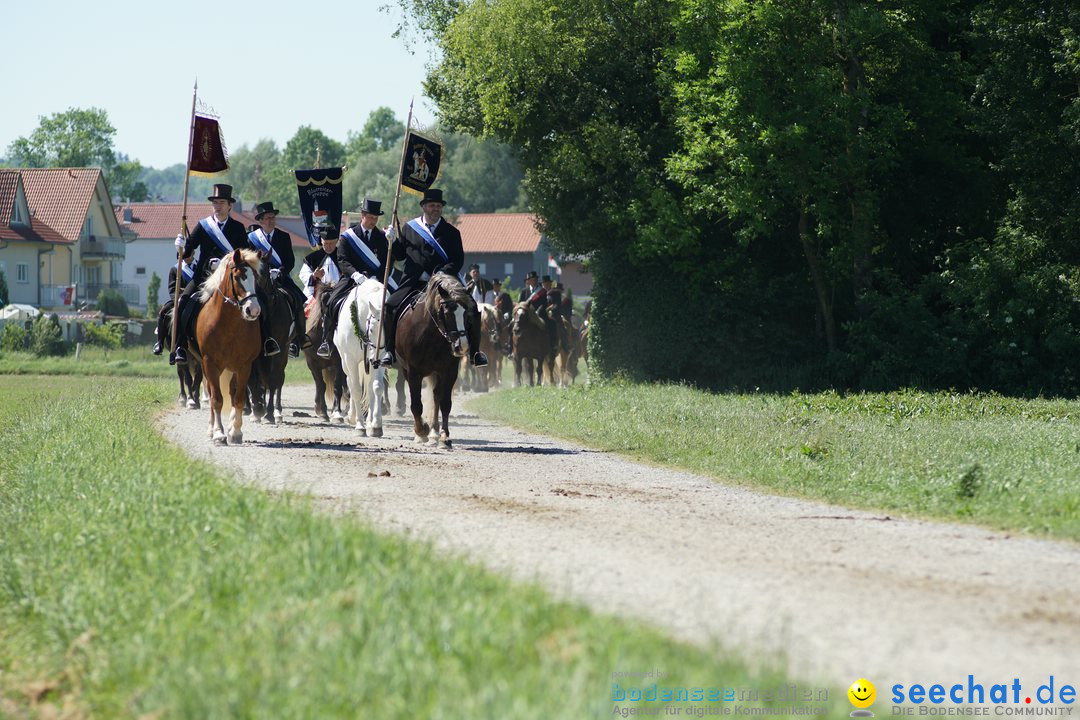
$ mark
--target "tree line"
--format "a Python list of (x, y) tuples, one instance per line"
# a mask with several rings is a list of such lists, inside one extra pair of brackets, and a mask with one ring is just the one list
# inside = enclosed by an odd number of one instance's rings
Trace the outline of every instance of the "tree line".
[[(388, 107), (372, 110), (362, 129), (348, 134), (342, 142), (311, 126), (301, 126), (282, 148), (271, 139), (262, 139), (250, 146), (245, 143), (230, 151), (230, 170), (216, 178), (191, 177), (188, 196), (197, 200), (206, 196), (215, 182), (229, 182), (245, 208), (270, 199), (285, 214), (300, 214), (293, 170), (314, 168), (319, 158), (322, 167), (348, 167), (344, 181), (344, 209), (359, 209), (363, 197), (370, 196), (389, 204), (395, 191), (405, 126)], [(105, 110), (72, 108), (40, 119), (39, 126), (28, 136), (18, 138), (8, 146), (5, 164), (18, 167), (101, 167), (114, 202), (181, 201), (186, 167), (182, 162), (163, 169), (147, 168), (114, 148), (115, 131)], [(435, 135), (445, 143), (446, 156), (440, 181), (453, 210), (474, 212), (524, 211), (526, 207), (521, 181), (523, 173), (510, 149), (502, 143), (435, 129)]]
[(600, 372), (652, 379), (685, 379), (715, 387), (980, 388), (1022, 393), (1076, 394), (1080, 381), (1073, 359), (1080, 354), (1080, 7), (1069, 0), (586, 0), (571, 3), (546, 0), (398, 0), (414, 26), (440, 43), (441, 57), (424, 84), (446, 128), (509, 144), (523, 169), (527, 198), (561, 251), (586, 256), (595, 279), (591, 353)]

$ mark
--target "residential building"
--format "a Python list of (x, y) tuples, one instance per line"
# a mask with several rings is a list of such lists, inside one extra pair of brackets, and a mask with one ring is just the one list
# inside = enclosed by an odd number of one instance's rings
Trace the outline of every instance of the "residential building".
[[(31, 303), (45, 309), (60, 309), (83, 302), (93, 302), (103, 288), (114, 288), (129, 302), (135, 302), (134, 288), (121, 284), (121, 269), (125, 255), (125, 247), (102, 172), (99, 168), (14, 168), (3, 172), (18, 174), (16, 197), (21, 190), (31, 222), (30, 229), (36, 232), (44, 243), (27, 284), (37, 283), (37, 295)], [(14, 253), (25, 252), (24, 242), (0, 250), (0, 263), (17, 265), (26, 261), (14, 258)], [(74, 286), (74, 297), (69, 291)]]

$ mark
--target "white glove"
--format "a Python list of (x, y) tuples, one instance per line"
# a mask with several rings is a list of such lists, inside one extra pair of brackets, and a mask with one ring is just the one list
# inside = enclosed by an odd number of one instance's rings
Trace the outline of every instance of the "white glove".
[(220, 262), (220, 258), (211, 258), (208, 264), (210, 272), (215, 271), (218, 266)]
[(178, 250), (183, 250), (186, 245), (186, 241), (182, 234), (178, 234), (174, 242), (175, 246)]
[(363, 283), (365, 279), (363, 275), (359, 271), (354, 271), (350, 277), (358, 286)]
[(281, 270), (277, 268), (273, 268), (269, 270), (270, 276), (272, 280), (277, 280), (281, 273)]
[(393, 241), (396, 237), (396, 230), (393, 224), (391, 224), (384, 233), (388, 241)]

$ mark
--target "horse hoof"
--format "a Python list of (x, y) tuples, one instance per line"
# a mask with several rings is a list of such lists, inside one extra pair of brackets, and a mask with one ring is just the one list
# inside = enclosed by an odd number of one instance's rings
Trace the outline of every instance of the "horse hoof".
[(448, 439), (443, 440), (441, 438), (438, 442), (438, 446), (443, 449), (449, 450), (453, 449), (451, 441)]
[(240, 433), (234, 435), (230, 434), (229, 437), (229, 445), (239, 445), (243, 443), (243, 435)]
[(227, 444), (225, 435), (215, 435), (212, 439), (213, 444), (219, 446), (224, 446)]
[(361, 436), (365, 436), (367, 435), (365, 427), (361, 425), (357, 425), (356, 424), (355, 429)]
[(427, 437), (417, 436), (419, 435), (415, 436), (414, 437), (414, 442), (418, 444), (425, 444), (429, 441)]
[(368, 435), (370, 437), (383, 437), (383, 428), (381, 427), (370, 428)]

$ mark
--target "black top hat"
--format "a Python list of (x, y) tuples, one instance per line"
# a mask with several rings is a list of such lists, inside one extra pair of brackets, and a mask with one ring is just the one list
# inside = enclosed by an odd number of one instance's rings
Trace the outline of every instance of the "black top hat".
[(256, 204), (255, 211), (256, 211), (254, 216), (257, 221), (264, 215), (268, 213), (272, 213), (277, 216), (279, 212), (273, 205), (273, 201), (267, 202)]
[(370, 198), (365, 197), (362, 203), (361, 212), (379, 216), (385, 214), (381, 210), (381, 201), (377, 201)]
[(436, 202), (442, 205), (447, 204), (443, 198), (443, 194), (441, 189), (434, 188), (430, 188), (425, 191), (423, 196), (420, 201), (420, 205), (423, 205), (429, 202)]
[(480, 269), (480, 265), (476, 263), (472, 263), (468, 268), (470, 271), (474, 269), (479, 271)]
[(548, 275), (543, 275), (541, 278), (541, 282), (551, 282), (551, 277)]
[(537, 272), (535, 271), (530, 271), (526, 274), (525, 278), (526, 280), (531, 279), (535, 279), (539, 277)]
[(338, 240), (340, 237), (339, 230), (332, 225), (327, 225), (321, 232), (320, 237), (323, 239), (329, 239)]
[(494, 285), (500, 285), (501, 287), (502, 282), (500, 278), (492, 278), (490, 282)]
[(213, 184), (213, 194), (206, 199), (211, 201), (221, 199), (231, 202), (235, 202), (235, 198), (232, 196), (233, 186), (226, 184)]

